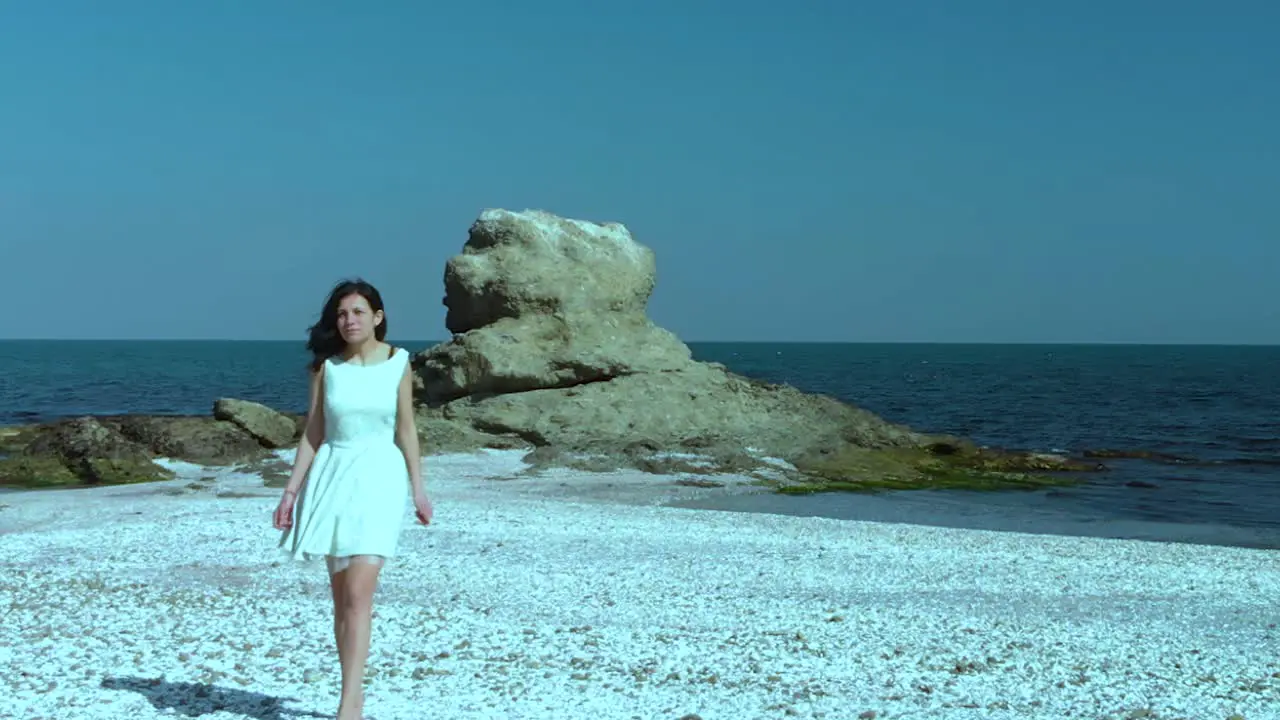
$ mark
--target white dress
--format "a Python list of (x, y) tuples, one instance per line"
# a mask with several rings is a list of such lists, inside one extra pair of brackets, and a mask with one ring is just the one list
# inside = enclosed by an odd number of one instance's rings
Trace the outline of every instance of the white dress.
[(331, 573), (341, 569), (354, 557), (379, 562), (394, 556), (410, 496), (409, 474), (402, 451), (395, 442), (398, 390), (410, 353), (397, 347), (388, 360), (365, 366), (326, 359), (323, 369), (323, 399), (325, 439), (317, 450), (294, 508), (292, 526), (283, 533), (279, 546), (296, 560), (307, 561), (326, 556)]

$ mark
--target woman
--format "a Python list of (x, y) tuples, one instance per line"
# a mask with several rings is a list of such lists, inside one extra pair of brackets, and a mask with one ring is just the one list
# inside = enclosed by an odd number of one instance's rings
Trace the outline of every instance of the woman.
[(297, 560), (326, 557), (334, 605), (334, 630), (342, 673), (341, 692), (337, 720), (359, 720), (363, 704), (363, 680), (370, 643), (372, 600), (380, 569), (395, 552), (408, 497), (412, 498), (418, 522), (429, 525), (433, 510), (423, 487), (418, 439), (412, 411), (412, 382), (406, 350), (385, 344), (387, 325), (382, 298), (373, 286), (360, 280), (342, 282), (333, 289), (323, 308), (319, 322), (310, 329), (310, 405), (292, 472), (274, 516), (275, 528), (284, 531), (279, 546)]

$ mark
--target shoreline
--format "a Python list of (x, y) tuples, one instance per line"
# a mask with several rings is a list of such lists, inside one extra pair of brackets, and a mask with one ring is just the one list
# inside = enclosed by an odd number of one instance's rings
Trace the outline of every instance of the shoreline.
[(1280, 529), (1133, 518), (1115, 515), (1094, 516), (1054, 506), (1051, 493), (1029, 491), (983, 492), (911, 490), (868, 495), (833, 494), (820, 498), (809, 496), (783, 496), (757, 493), (676, 500), (670, 506), (689, 509), (821, 518), (853, 522), (870, 522), (979, 531), (1086, 538), (1186, 544), (1264, 550), (1280, 550)]
[[(489, 449), (467, 452), (446, 452), (423, 456), (424, 468), (440, 458), (491, 457), (496, 472), (507, 476), (493, 478), (505, 490), (539, 496), (559, 497), (584, 502), (613, 502), (630, 505), (650, 505), (695, 510), (821, 518), (841, 521), (890, 523), (930, 527), (1073, 537), (1197, 544), (1269, 550), (1280, 549), (1280, 528), (1230, 524), (1210, 524), (1159, 518), (1128, 517), (1101, 509), (1090, 514), (1054, 501), (1070, 493), (1072, 488), (980, 490), (911, 489), (869, 493), (833, 491), (809, 495), (779, 493), (756, 484), (756, 478), (730, 474), (710, 474), (717, 486), (703, 486), (699, 482), (705, 476), (664, 476), (628, 469), (608, 473), (561, 469), (554, 470), (594, 479), (550, 486), (524, 474), (528, 467), (520, 458), (527, 451)], [(238, 477), (237, 492), (246, 492), (279, 493), (278, 489), (265, 487), (254, 472), (240, 473), (229, 467), (205, 466), (160, 458), (159, 465), (180, 471), (176, 479), (121, 485), (36, 488), (0, 487), (0, 498), (14, 498), (34, 493), (121, 492), (166, 492), (190, 484), (192, 474)], [(272, 451), (278, 459), (291, 463), (293, 450)]]
[[(376, 599), (367, 711), (379, 720), (417, 719), (426, 703), (453, 718), (523, 717), (786, 718), (905, 717), (968, 720), (1008, 717), (1177, 717), (1263, 717), (1280, 699), (1276, 553), (1235, 548), (1010, 533), (667, 507), (652, 503), (655, 479), (681, 495), (705, 492), (641, 473), (598, 474), (556, 470), (505, 481), (521, 465), (510, 451), (430, 457), (436, 520), (428, 529), (406, 522), (399, 555), (386, 566)], [(118, 486), (87, 490), (93, 503), (67, 503), (43, 490), (15, 498), (0, 513), (0, 602), (11, 608), (0, 634), (0, 661), (23, 672), (5, 673), (12, 709), (23, 717), (147, 718), (208, 713), (221, 720), (333, 713), (338, 683), (324, 566), (279, 561), (269, 518), (279, 493), (251, 475), (226, 473), (192, 491), (201, 467), (174, 464), (183, 477), (166, 487)]]

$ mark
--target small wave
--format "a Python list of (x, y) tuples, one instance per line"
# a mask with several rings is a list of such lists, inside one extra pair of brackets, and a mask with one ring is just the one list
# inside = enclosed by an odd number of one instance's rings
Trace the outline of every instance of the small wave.
[(1280, 437), (1254, 437), (1243, 436), (1235, 438), (1235, 442), (1246, 448), (1253, 449), (1259, 448), (1266, 449), (1276, 448), (1280, 450)]
[(1237, 458), (1230, 458), (1222, 461), (1223, 464), (1247, 466), (1280, 467), (1280, 457), (1239, 457)]

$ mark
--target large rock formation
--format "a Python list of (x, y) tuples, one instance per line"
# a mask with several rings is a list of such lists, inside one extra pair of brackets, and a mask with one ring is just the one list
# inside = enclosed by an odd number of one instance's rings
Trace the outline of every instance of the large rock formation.
[(687, 368), (691, 362), (689, 349), (672, 334), (649, 321), (644, 312), (655, 284), (654, 252), (636, 243), (624, 227), (564, 219), (544, 212), (513, 213), (501, 209), (485, 211), (472, 227), (462, 254), (449, 260), (445, 272), (447, 327), (456, 337), (429, 350), (419, 358), (420, 396), (431, 405), (465, 397), (570, 387), (629, 375)]
[(567, 219), (539, 211), (487, 210), (474, 222), (461, 254), (448, 261), (444, 276), (447, 325), (454, 337), (415, 357), (419, 429), (430, 445), (437, 434), (492, 446), (523, 442), (536, 448), (537, 463), (583, 461), (597, 469), (615, 462), (648, 469), (673, 467), (663, 459), (690, 453), (720, 461), (720, 467), (740, 471), (765, 455), (790, 461), (806, 474), (804, 482), (788, 485), (793, 490), (919, 486), (1027, 487), (1041, 482), (1022, 472), (1091, 469), (1054, 456), (992, 452), (955, 438), (927, 436), (835, 399), (740, 377), (718, 364), (693, 361), (688, 346), (646, 318), (646, 308), (656, 283), (655, 253), (636, 242), (624, 226)]
[(455, 337), (424, 352), (415, 360), (421, 398), (443, 418), (492, 434), (517, 436), (535, 445), (608, 452), (641, 446), (657, 451), (757, 448), (765, 453), (790, 459), (852, 443), (862, 447), (918, 446), (922, 436), (842, 402), (738, 377), (721, 366), (693, 361), (688, 347), (671, 333), (652, 324), (645, 312), (657, 278), (654, 252), (635, 241), (624, 226), (565, 219), (541, 211), (488, 210), (475, 222), (461, 254), (450, 260), (445, 271), (447, 326)]

